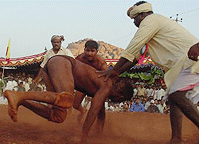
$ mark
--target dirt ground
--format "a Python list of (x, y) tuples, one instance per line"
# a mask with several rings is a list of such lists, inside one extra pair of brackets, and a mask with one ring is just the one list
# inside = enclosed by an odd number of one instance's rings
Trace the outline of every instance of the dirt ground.
[[(38, 116), (24, 107), (19, 107), (18, 118), (18, 122), (16, 123), (12, 122), (9, 117), (7, 111), (7, 105), (0, 105), (0, 144), (76, 144), (80, 143), (80, 137), (82, 124), (78, 124), (76, 118), (77, 114), (78, 114), (76, 110), (69, 111), (67, 118), (64, 123), (58, 124), (50, 122)], [(107, 114), (103, 137), (99, 138), (95, 133), (95, 127), (93, 126), (89, 134), (88, 144), (169, 144), (169, 140), (171, 136), (171, 131), (170, 126), (169, 115), (154, 114), (146, 113), (129, 113), (107, 112)], [(185, 117), (183, 119), (183, 142), (186, 144), (196, 144), (199, 140), (199, 133), (198, 128), (194, 125)]]

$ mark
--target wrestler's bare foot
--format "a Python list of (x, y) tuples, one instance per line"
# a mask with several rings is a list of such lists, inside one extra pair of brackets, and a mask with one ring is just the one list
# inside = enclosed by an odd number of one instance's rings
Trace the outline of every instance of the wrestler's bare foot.
[(8, 112), (11, 118), (14, 122), (17, 122), (17, 112), (19, 105), (20, 98), (16, 95), (16, 92), (8, 90), (7, 89), (4, 93), (4, 97), (7, 98), (8, 102)]

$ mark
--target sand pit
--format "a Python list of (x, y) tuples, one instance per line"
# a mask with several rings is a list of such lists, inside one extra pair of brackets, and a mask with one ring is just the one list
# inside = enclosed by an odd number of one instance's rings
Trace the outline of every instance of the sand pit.
[[(78, 124), (76, 119), (77, 111), (75, 110), (70, 111), (64, 123), (58, 124), (50, 122), (38, 116), (24, 107), (19, 107), (18, 119), (17, 123), (12, 122), (9, 117), (7, 111), (7, 105), (0, 105), (0, 109), (1, 113), (0, 118), (0, 143), (3, 144), (68, 144), (77, 144), (79, 143), (82, 124)], [(146, 113), (127, 113), (107, 112), (107, 116), (104, 130), (103, 137), (99, 138), (97, 136), (95, 133), (95, 125), (91, 130), (89, 137), (88, 144), (169, 144), (169, 141), (171, 134), (170, 124), (169, 119), (169, 115), (154, 114)], [(199, 140), (199, 133), (198, 128), (194, 125), (185, 117), (183, 117), (183, 142), (186, 144), (196, 144)]]

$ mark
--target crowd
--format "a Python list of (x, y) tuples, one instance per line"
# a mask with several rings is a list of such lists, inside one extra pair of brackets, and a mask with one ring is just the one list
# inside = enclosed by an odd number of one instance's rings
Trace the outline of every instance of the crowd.
[[(35, 75), (23, 73), (9, 73), (11, 74), (7, 74), (3, 76), (3, 79), (1, 87), (0, 95), (2, 96), (2, 93), (6, 90), (23, 91), (46, 91), (46, 87), (43, 81), (41, 81), (37, 84), (36, 84), (33, 82), (34, 76)], [(0, 72), (0, 82), (2, 79), (2, 72)]]
[(106, 102), (106, 109), (111, 111), (126, 112), (146, 112), (155, 113), (168, 114), (169, 112), (169, 106), (167, 101), (163, 99), (166, 93), (166, 87), (163, 85), (150, 85), (140, 82), (135, 82), (137, 83), (133, 83), (132, 86), (134, 89), (133, 95), (130, 101), (127, 101), (119, 103), (113, 103), (109, 101)]

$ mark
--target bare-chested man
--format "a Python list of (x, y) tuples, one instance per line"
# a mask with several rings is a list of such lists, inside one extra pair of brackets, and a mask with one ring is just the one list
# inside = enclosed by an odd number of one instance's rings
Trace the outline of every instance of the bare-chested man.
[[(102, 71), (108, 69), (108, 67), (105, 61), (101, 56), (97, 54), (99, 46), (97, 42), (93, 40), (88, 40), (85, 44), (84, 52), (76, 57), (76, 59), (81, 61), (82, 62), (91, 66), (100, 71)], [(81, 106), (81, 102), (82, 102), (85, 96), (86, 95), (78, 91), (76, 91), (75, 97), (75, 101), (73, 107), (78, 110), (80, 111), (80, 113), (77, 118), (77, 119), (79, 123), (82, 119), (86, 111), (86, 109)], [(103, 104), (103, 115), (105, 115), (105, 108)]]
[[(45, 71), (43, 73), (43, 78), (45, 82), (48, 92), (21, 92), (5, 91), (4, 95), (8, 100), (8, 111), (10, 116), (13, 121), (17, 122), (17, 111), (19, 106), (22, 105), (27, 108), (50, 121), (59, 123), (64, 121), (66, 117), (67, 113), (66, 109), (71, 107), (74, 102), (74, 89), (93, 97), (91, 107), (84, 122), (82, 130), (82, 139), (86, 138), (90, 129), (96, 118), (98, 118), (98, 130), (100, 134), (103, 129), (103, 122), (105, 118), (103, 111), (103, 106), (105, 99), (109, 96), (110, 91), (113, 95), (115, 91), (113, 89), (113, 94), (111, 91), (112, 85), (112, 80), (110, 79), (104, 82), (104, 78), (98, 78), (97, 76), (96, 69), (90, 66), (72, 58), (67, 56), (53, 56), (48, 62), (45, 67)], [(122, 94), (120, 90), (116, 95), (116, 97), (112, 96), (110, 97), (114, 100), (120, 99), (127, 99), (122, 96), (130, 98), (127, 93)], [(34, 101), (42, 102), (54, 105), (52, 108), (46, 106), (39, 103), (35, 103)], [(124, 90), (124, 92), (128, 92), (131, 90)]]

